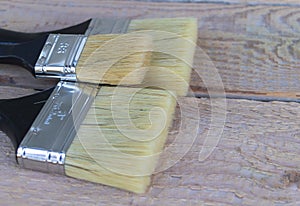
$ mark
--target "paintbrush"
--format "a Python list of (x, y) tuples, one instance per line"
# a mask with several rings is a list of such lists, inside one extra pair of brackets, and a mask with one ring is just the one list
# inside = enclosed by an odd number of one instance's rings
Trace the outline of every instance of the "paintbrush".
[(17, 160), (21, 167), (47, 172), (63, 174), (72, 177), (112, 186), (138, 193), (144, 193), (150, 184), (151, 176), (155, 168), (159, 154), (162, 150), (170, 126), (172, 122), (172, 117), (175, 107), (175, 99), (169, 91), (145, 88), (113, 87), (102, 86), (98, 87), (88, 84), (68, 82), (59, 82), (55, 88), (26, 97), (10, 100), (0, 100), (0, 127), (12, 140), (17, 152)]
[(149, 63), (152, 47), (152, 40), (150, 36), (139, 34), (127, 34), (119, 35), (113, 34), (88, 36), (82, 35), (58, 34), (45, 34), (33, 40), (16, 44), (8, 44), (0, 46), (0, 63), (6, 63), (20, 65), (26, 69), (35, 76), (42, 77), (59, 78), (63, 80), (76, 81), (92, 83), (111, 84), (116, 85), (122, 81), (122, 84), (135, 84), (139, 83), (143, 80), (145, 72), (145, 67)]
[(196, 45), (197, 35), (197, 19), (193, 18), (168, 18), (146, 19), (135, 19), (131, 20), (127, 19), (99, 19), (95, 18), (69, 28), (53, 31), (38, 33), (23, 33), (4, 30), (0, 31), (0, 41), (12, 44), (32, 39), (45, 34), (46, 33), (81, 33), (87, 35), (93, 35), (101, 33), (113, 33), (136, 32), (146, 35), (150, 35), (153, 41), (152, 56), (150, 64), (148, 67), (146, 75), (142, 83), (142, 86), (162, 87), (178, 94), (176, 95), (185, 95), (188, 89), (192, 64), (193, 64), (193, 57)]
[[(88, 112), (82, 108), (80, 103), (72, 106), (72, 113), (76, 115), (76, 122), (71, 124), (72, 130), (64, 128), (70, 124), (56, 124), (53, 130), (57, 133), (45, 132), (57, 136), (76, 133), (75, 137), (66, 154), (58, 152), (47, 153), (29, 149), (25, 154), (22, 145), (18, 151), (18, 159), (22, 166), (33, 169), (46, 170), (40, 166), (34, 166), (35, 161), (27, 158), (42, 158), (47, 165), (47, 169), (66, 174), (73, 177), (114, 186), (139, 193), (144, 192), (150, 183), (150, 177), (155, 167), (159, 152), (162, 150), (167, 133), (167, 128), (171, 121), (170, 116), (173, 112), (175, 103), (171, 94), (185, 92), (187, 87), (189, 75), (195, 47), (195, 37), (197, 32), (196, 19), (179, 19), (180, 27), (173, 27), (171, 19), (164, 19), (163, 27), (156, 26), (163, 30), (149, 35), (162, 41), (157, 46), (156, 57), (151, 59), (150, 69), (154, 68), (158, 72), (146, 73), (148, 80), (143, 83), (151, 87), (162, 88), (167, 87), (168, 90), (159, 89), (118, 88), (117, 93), (113, 87), (102, 87), (101, 93), (96, 93), (89, 87), (75, 86), (70, 83), (61, 83), (55, 91), (63, 91), (69, 88), (73, 97), (68, 96), (55, 103), (44, 105), (50, 115), (42, 115), (45, 119), (38, 117), (28, 133), (33, 138), (41, 134), (41, 127), (37, 123), (44, 122), (47, 126), (55, 119), (65, 120), (65, 114), (60, 107), (72, 98), (87, 105), (91, 104), (91, 108)], [(150, 109), (157, 106), (162, 108), (166, 115), (164, 119), (157, 111), (153, 113), (149, 122), (148, 115)], [(139, 30), (142, 35), (150, 31), (136, 27), (131, 30)], [(59, 94), (49, 98), (53, 103), (57, 97), (64, 96)], [(58, 164), (64, 160), (64, 166), (52, 167), (54, 163)], [(175, 74), (175, 78), (163, 78), (170, 74)], [(68, 145), (58, 141), (54, 146)], [(173, 70), (180, 61), (181, 69)], [(30, 141), (25, 141), (23, 146), (30, 145)], [(126, 102), (130, 102), (131, 106), (126, 108)], [(167, 28), (175, 30), (175, 32), (168, 32)], [(138, 90), (138, 95), (130, 95)], [(38, 143), (31, 142), (35, 147)], [(82, 123), (81, 120), (84, 115), (85, 119)], [(94, 105), (90, 102), (94, 98)], [(160, 81), (154, 81), (157, 77)]]

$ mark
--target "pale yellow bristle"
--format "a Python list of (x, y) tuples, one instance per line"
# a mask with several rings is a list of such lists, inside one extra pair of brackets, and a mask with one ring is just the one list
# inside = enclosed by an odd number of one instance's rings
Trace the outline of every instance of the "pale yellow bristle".
[(125, 34), (121, 35), (111, 34), (106, 35), (97, 35), (89, 36), (83, 51), (80, 56), (76, 70), (77, 77), (79, 81), (99, 84), (99, 83), (103, 84), (120, 85), (118, 84), (127, 85), (139, 84), (143, 81), (147, 66), (151, 58), (152, 42), (150, 35), (132, 34)]
[(151, 35), (153, 39), (153, 51), (150, 66), (143, 82), (143, 86), (149, 86), (163, 88), (174, 92), (178, 95), (185, 96), (188, 90), (191, 72), (191, 68), (193, 63), (193, 58), (195, 50), (197, 37), (197, 19), (193, 18), (167, 18), (165, 19), (154, 19), (132, 20), (129, 26), (129, 32), (138, 32), (138, 33)]
[(172, 122), (172, 118), (176, 103), (175, 98), (168, 92), (163, 90), (117, 87), (102, 87), (96, 97), (94, 103), (88, 113), (66, 155), (65, 169), (66, 175), (73, 177), (116, 187), (131, 191), (137, 193), (142, 193), (146, 191), (150, 183), (151, 177), (167, 137), (168, 130)]
[[(152, 53), (150, 65), (144, 66), (148, 69), (141, 85), (164, 89), (144, 89), (119, 87), (115, 88), (109, 87), (102, 87), (97, 96), (93, 105), (87, 115), (66, 155), (65, 170), (68, 176), (108, 185), (138, 193), (145, 192), (150, 183), (151, 175), (155, 169), (159, 154), (163, 149), (171, 123), (175, 107), (175, 98), (170, 94), (185, 95), (188, 89), (197, 33), (197, 20), (192, 18), (175, 18), (170, 19), (156, 19), (136, 20), (130, 21), (129, 32), (135, 33), (132, 35), (152, 36)], [(108, 67), (109, 63), (98, 63), (99, 57), (91, 55), (98, 48), (98, 44), (89, 44), (84, 61), (91, 65), (97, 64)], [(111, 61), (110, 52), (119, 54), (117, 47), (121, 42), (117, 43), (116, 48), (107, 46), (101, 48), (107, 52), (99, 52), (107, 61)], [(107, 75), (107, 79), (102, 77), (102, 81), (113, 81)], [(119, 78), (115, 78), (114, 84), (120, 83)], [(91, 71), (97, 74), (98, 67)], [(136, 44), (136, 37), (132, 39)], [(84, 71), (86, 65), (80, 69)], [(116, 73), (121, 72), (116, 68)], [(124, 77), (128, 73), (124, 72)]]

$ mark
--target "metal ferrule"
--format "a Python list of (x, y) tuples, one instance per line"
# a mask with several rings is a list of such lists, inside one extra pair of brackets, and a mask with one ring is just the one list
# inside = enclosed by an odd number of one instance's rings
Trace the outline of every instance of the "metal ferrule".
[(87, 40), (87, 36), (91, 35), (102, 34), (117, 34), (126, 33), (129, 25), (130, 21), (129, 19), (101, 19), (95, 18), (90, 22), (89, 26), (84, 35), (58, 34), (50, 34), (34, 67), (36, 77), (58, 78), (62, 80), (76, 81), (76, 67), (81, 53)]
[(48, 37), (46, 42), (34, 67), (35, 71), (35, 75), (38, 77), (58, 78), (64, 80), (76, 81), (76, 66), (85, 44), (87, 40), (87, 36), (83, 35), (56, 34), (50, 34)]
[(88, 28), (85, 33), (85, 35), (90, 36), (88, 35), (105, 34), (119, 34), (126, 33), (128, 29), (129, 24), (131, 20), (129, 19), (117, 19), (93, 18)]
[(46, 172), (64, 174), (64, 165), (67, 151), (73, 140), (93, 101), (97, 91), (97, 87), (88, 85), (83, 86), (82, 84), (78, 87), (78, 83), (70, 82), (59, 82), (37, 117), (21, 143), (17, 151), (17, 159), (19, 164), (24, 168), (42, 171)]

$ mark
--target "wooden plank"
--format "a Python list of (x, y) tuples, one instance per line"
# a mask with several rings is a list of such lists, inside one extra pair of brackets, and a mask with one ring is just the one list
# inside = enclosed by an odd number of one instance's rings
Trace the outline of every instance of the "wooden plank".
[(208, 58), (195, 58), (196, 69), (192, 75), (192, 80), (190, 84), (194, 91), (201, 92), (206, 87), (201, 80), (201, 75), (208, 71), (213, 71), (213, 66), (216, 72), (221, 78), (226, 92), (235, 94), (240, 92), (252, 94), (269, 95), (279, 94), (285, 93), (284, 96), (288, 96), (288, 93), (295, 93), (291, 96), (298, 97), (300, 73), (299, 71), (298, 42), (297, 38), (281, 37), (248, 37), (237, 34), (221, 32), (206, 32), (204, 30), (200, 36), (198, 43), (199, 48), (203, 50), (208, 56)]
[(33, 89), (19, 88), (12, 87), (8, 86), (1, 86), (0, 89), (0, 99), (9, 99), (16, 98), (32, 94), (36, 93), (37, 91)]
[[(221, 5), (213, 3), (174, 3), (166, 2), (162, 3), (150, 2), (118, 1), (105, 1), (89, 0), (84, 3), (81, 1), (68, 0), (63, 2), (56, 0), (46, 3), (40, 0), (36, 1), (31, 0), (25, 1), (11, 1), (5, 0), (1, 2), (3, 6), (0, 13), (2, 18), (0, 26), (4, 28), (25, 31), (41, 31), (73, 25), (91, 17), (149, 18), (158, 17), (178, 17), (187, 16), (198, 17), (199, 21), (199, 30), (221, 32), (226, 32), (249, 35), (278, 35), (290, 36), (294, 37), (298, 35), (298, 30), (297, 19), (299, 15), (299, 8), (286, 6), (259, 5), (255, 6), (237, 5)], [(30, 14), (24, 15), (25, 10)]]
[[(203, 161), (198, 161), (199, 153), (205, 143), (209, 130), (222, 127), (217, 124), (211, 125), (211, 102), (207, 99), (184, 98), (180, 100), (181, 115), (178, 107), (175, 123), (170, 133), (167, 147), (169, 152), (162, 161), (162, 167), (176, 155), (184, 155), (173, 166), (154, 175), (152, 186), (146, 194), (137, 195), (109, 187), (82, 181), (58, 175), (46, 174), (19, 168), (15, 162), (15, 156), (12, 146), (6, 136), (1, 132), (0, 137), (0, 191), (1, 204), (5, 205), (20, 204), (25, 205), (29, 204), (102, 205), (201, 205), (253, 205), (259, 203), (263, 205), (297, 205), (300, 201), (299, 191), (300, 185), (300, 150), (300, 125), (299, 117), (300, 113), (299, 104), (295, 103), (285, 103), (275, 102), (269, 103), (241, 100), (228, 100), (226, 121), (223, 133), (217, 146), (209, 157)], [(200, 122), (197, 135), (194, 143), (191, 141), (195, 130), (189, 126), (200, 117)], [(224, 108), (217, 107), (215, 112), (222, 112)], [(182, 119), (186, 119), (186, 123), (179, 127)], [(194, 115), (199, 112), (199, 116)]]
[[(173, 2), (188, 3), (209, 3), (230, 4), (234, 4), (253, 5), (263, 5), (282, 6), (300, 6), (300, 5), (299, 1), (295, 0), (283, 0), (285, 1), (279, 0), (149, 0), (147, 1), (156, 2), (170, 2), (175, 3)], [(131, 0), (134, 1), (146, 1), (144, 0)]]
[[(47, 174), (21, 169), (15, 164), (15, 155), (11, 144), (4, 134), (0, 132), (0, 198), (3, 205), (23, 204), (110, 205), (225, 205), (253, 205), (258, 203), (264, 205), (296, 205), (300, 203), (299, 191), (300, 185), (299, 152), (300, 140), (299, 103), (245, 101), (247, 100), (227, 100), (227, 116), (223, 133), (215, 151), (204, 161), (198, 161), (199, 153), (205, 144), (210, 142), (205, 140), (210, 129), (212, 112), (210, 99), (183, 98), (180, 102), (182, 111), (187, 111), (180, 114), (178, 108), (175, 123), (169, 136), (168, 147), (171, 154), (161, 161), (164, 166), (169, 159), (178, 154), (184, 155), (170, 168), (154, 175), (153, 184), (148, 193), (140, 196), (112, 188), (65, 177)], [(255, 6), (208, 4), (153, 3), (121, 1), (105, 1), (99, 2), (95, 0), (79, 1), (7, 1), (0, 1), (0, 26), (23, 31), (40, 31), (68, 26), (90, 17), (103, 17), (112, 16), (142, 18), (151, 17), (194, 16), (199, 18), (199, 35), (198, 44), (212, 61), (200, 54), (195, 63), (200, 65), (199, 72), (212, 71), (210, 67), (211, 63), (215, 64), (229, 96), (236, 98), (260, 97), (289, 98), (298, 98), (299, 78), (298, 23), (299, 9), (286, 6), (278, 6), (280, 0), (250, 1), (275, 5)], [(56, 83), (52, 81), (35, 81), (30, 74), (17, 67), (0, 66), (0, 99), (16, 97), (35, 92), (32, 88), (40, 89), (47, 88)], [(191, 86), (198, 96), (206, 93), (206, 87), (194, 71)], [(188, 147), (193, 136), (191, 126), (198, 116), (201, 120), (195, 142), (185, 155), (182, 148)], [(213, 110), (217, 114), (222, 114), (225, 108), (221, 106)], [(223, 124), (212, 124), (213, 132)], [(179, 126), (182, 119), (187, 121), (180, 130)], [(298, 3), (288, 0), (289, 4)]]
[[(189, 4), (177, 3), (164, 3), (121, 1), (100, 1), (90, 0), (83, 3), (79, 1), (60, 1), (56, 0), (51, 2), (37, 1), (2, 1), (3, 8), (0, 12), (1, 17), (0, 26), (9, 29), (31, 32), (49, 30), (64, 27), (80, 22), (91, 17), (101, 17), (140, 18), (163, 17), (190, 16), (197, 17), (199, 21), (199, 34), (198, 43), (199, 49), (208, 55), (209, 59), (204, 59), (201, 55), (196, 57), (196, 72), (192, 76), (191, 88), (197, 93), (201, 94), (206, 91), (206, 86), (198, 75), (206, 71), (211, 71), (211, 65), (215, 65), (217, 72), (220, 76), (225, 89), (229, 93), (237, 95), (242, 94), (248, 96), (258, 95), (263, 96), (282, 97), (291, 96), (297, 99), (300, 86), (299, 53), (299, 34), (300, 28), (297, 20), (300, 16), (300, 11), (298, 7), (278, 6), (259, 6), (227, 5), (203, 3), (199, 4), (193, 3)], [(9, 77), (8, 82), (0, 83), (9, 85)]]
[(57, 82), (57, 80), (53, 79), (40, 79), (34, 78), (32, 74), (31, 74), (26, 70), (18, 66), (0, 64), (0, 84), (2, 88), (2, 86), (13, 87), (17, 87), (31, 89), (41, 90), (53, 87)]
[(285, 1), (279, 0), (191, 0), (191, 2), (195, 2), (200, 3), (204, 2), (205, 3), (210, 3), (208, 2), (215, 3), (232, 4), (237, 4), (254, 5), (264, 5), (281, 6), (300, 6), (300, 5), (299, 1), (295, 0), (283, 0)]

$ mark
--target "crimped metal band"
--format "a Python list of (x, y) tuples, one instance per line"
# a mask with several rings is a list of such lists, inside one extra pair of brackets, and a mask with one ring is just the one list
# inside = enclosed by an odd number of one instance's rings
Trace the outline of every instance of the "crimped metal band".
[(76, 134), (78, 129), (85, 117), (96, 94), (97, 88), (94, 86), (87, 85), (70, 82), (59, 82), (24, 138), (17, 150), (17, 159), (19, 164), (24, 168), (42, 171), (46, 172), (64, 174), (64, 165), (66, 153)]
[(84, 35), (60, 34), (49, 34), (48, 38), (42, 50), (36, 63), (34, 68), (36, 77), (57, 78), (61, 80), (76, 81), (76, 66), (78, 62), (80, 56), (87, 40), (87, 36), (91, 35), (102, 34), (117, 34), (126, 33), (129, 25), (130, 21), (129, 19), (102, 19), (96, 18), (92, 19)]
[(47, 39), (38, 59), (35, 66), (35, 76), (39, 77), (58, 78), (62, 80), (66, 80), (75, 81), (76, 79), (76, 66), (78, 62), (81, 53), (87, 40), (87, 36), (83, 35), (56, 34), (50, 34)]

